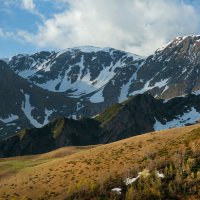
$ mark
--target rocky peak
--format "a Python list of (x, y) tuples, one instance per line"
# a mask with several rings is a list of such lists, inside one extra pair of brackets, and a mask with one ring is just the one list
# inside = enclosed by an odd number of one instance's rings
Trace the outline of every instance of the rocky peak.
[(166, 45), (162, 48), (157, 50), (155, 53), (156, 56), (166, 56), (166, 59), (169, 59), (172, 55), (176, 56), (177, 59), (188, 59), (191, 61), (199, 62), (199, 58), (200, 46), (200, 35), (190, 35), (188, 36), (183, 36), (175, 38), (175, 39)]
[(169, 98), (189, 93), (200, 89), (200, 70), (200, 36), (186, 36), (184, 37), (178, 37), (168, 44), (162, 48), (157, 50), (154, 54), (148, 57), (138, 71), (137, 76), (138, 80), (132, 83), (130, 90), (130, 94), (134, 94), (141, 93), (148, 91), (155, 97), (162, 98)]

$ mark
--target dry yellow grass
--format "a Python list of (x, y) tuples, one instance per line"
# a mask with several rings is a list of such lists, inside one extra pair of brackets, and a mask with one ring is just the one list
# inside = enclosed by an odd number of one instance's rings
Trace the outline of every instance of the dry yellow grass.
[[(121, 176), (125, 176), (132, 170), (138, 171), (146, 167), (150, 168), (153, 165), (158, 165), (162, 162), (167, 162), (174, 158), (173, 157), (178, 149), (183, 149), (184, 141), (188, 140), (190, 146), (194, 143), (199, 143), (199, 139), (191, 138), (189, 134), (192, 130), (200, 127), (197, 123), (196, 125), (180, 128), (171, 129), (162, 131), (154, 132), (134, 137), (109, 144), (97, 146), (83, 147), (72, 147), (62, 148), (46, 154), (34, 156), (19, 157), (15, 158), (3, 159), (0, 162), (0, 174), (1, 178), (0, 183), (0, 199), (4, 200), (13, 198), (20, 199), (24, 197), (32, 199), (46, 199), (61, 200), (67, 198), (73, 191), (77, 190), (81, 187), (87, 185), (94, 186), (103, 183), (107, 178)], [(14, 165), (20, 165), (15, 169)]]

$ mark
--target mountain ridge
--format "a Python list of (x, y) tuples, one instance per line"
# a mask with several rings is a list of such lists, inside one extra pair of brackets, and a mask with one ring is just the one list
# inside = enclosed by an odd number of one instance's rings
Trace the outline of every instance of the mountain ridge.
[(65, 146), (80, 146), (100, 144), (104, 144), (113, 142), (130, 137), (154, 131), (189, 125), (197, 123), (200, 118), (200, 107), (199, 103), (200, 99), (200, 95), (191, 94), (185, 97), (178, 97), (167, 101), (156, 99), (149, 94), (140, 94), (121, 104), (117, 104), (109, 108), (99, 115), (94, 118), (85, 118), (78, 120), (64, 118), (60, 118), (53, 121), (41, 128), (34, 128), (25, 130), (21, 130), (18, 134), (0, 142), (0, 148), (1, 150), (0, 157), (16, 156), (23, 155), (28, 155), (48, 152), (55, 149)]
[[(23, 76), (35, 84), (46, 89), (56, 92), (62, 91), (63, 92), (68, 90), (69, 95), (74, 96), (75, 98), (83, 96), (92, 92), (96, 92), (98, 97), (104, 97), (99, 101), (103, 102), (106, 94), (107, 87), (101, 91), (102, 87), (105, 86), (98, 83), (101, 79), (95, 79), (95, 75), (90, 77), (91, 71), (87, 71), (94, 65), (96, 71), (103, 66), (103, 59), (98, 62), (92, 62), (103, 54), (105, 59), (113, 59), (112, 56), (116, 55), (119, 61), (122, 57), (121, 55), (126, 56), (129, 61), (122, 61), (118, 66), (122, 68), (123, 65), (129, 65), (132, 69), (126, 66), (126, 70), (121, 69), (122, 71), (120, 76), (116, 76), (117, 80), (113, 79), (113, 75), (104, 78), (104, 76), (114, 72), (110, 71), (113, 66), (101, 77), (107, 80), (106, 84), (117, 82), (116, 86), (118, 91), (115, 95), (115, 102), (125, 100), (128, 96), (133, 95), (147, 91), (151, 92), (155, 96), (166, 98), (172, 97), (191, 92), (199, 89), (198, 79), (191, 84), (187, 83), (191, 88), (186, 87), (186, 83), (184, 83), (184, 78), (190, 79), (190, 76), (194, 77), (195, 71), (191, 76), (189, 72), (197, 70), (199, 61), (198, 57), (200, 38), (197, 34), (190, 36), (178, 37), (160, 49), (156, 50), (154, 54), (143, 58), (139, 56), (111, 48), (104, 48), (85, 46), (65, 49), (64, 51), (48, 53), (55, 54), (49, 58), (55, 62), (62, 61), (59, 65), (55, 65), (55, 63), (49, 65), (43, 68), (39, 65), (40, 70), (45, 71), (29, 77)], [(56, 67), (63, 70), (60, 71), (64, 73), (66, 68), (70, 70), (67, 76), (62, 75), (62, 80), (64, 81), (59, 80), (56, 83), (50, 82), (45, 83), (45, 77), (52, 81), (56, 77), (51, 77), (49, 73), (45, 73)], [(9, 65), (15, 72), (19, 74), (17, 67), (15, 67), (15, 58), (11, 59)], [(178, 79), (172, 75), (172, 70), (176, 70), (174, 74), (176, 74), (182, 72), (183, 76)], [(184, 91), (179, 91), (180, 89), (173, 85), (184, 85)], [(61, 64), (67, 62), (68, 62), (65, 68), (59, 68)], [(96, 89), (91, 89), (93, 84), (95, 87), (96, 81), (98, 85)], [(69, 69), (70, 64), (77, 66), (75, 68)], [(81, 84), (89, 82), (89, 87)], [(82, 65), (84, 73), (79, 72)], [(78, 84), (77, 87), (73, 84), (78, 80)], [(132, 57), (132, 66), (130, 63), (130, 57)], [(31, 58), (38, 53), (28, 56)], [(77, 71), (80, 77), (77, 80)], [(94, 82), (90, 82), (89, 79), (94, 79)], [(141, 60), (137, 66), (137, 60)], [(186, 76), (188, 71), (188, 77), (184, 77), (184, 73)], [(71, 80), (71, 83), (65, 80), (67, 79)], [(54, 84), (53, 88), (48, 84)], [(189, 69), (189, 65), (194, 66)], [(108, 61), (106, 65), (111, 64)], [(114, 85), (109, 87), (114, 88)], [(81, 87), (86, 87), (86, 92), (85, 89)], [(75, 61), (72, 59), (76, 57)], [(134, 69), (134, 65), (137, 67)]]
[[(195, 92), (200, 90), (200, 83), (199, 68), (200, 62), (199, 58), (200, 50), (200, 36), (189, 36), (185, 37), (178, 37), (161, 49), (158, 49), (154, 54), (144, 58), (122, 51), (111, 48), (85, 47), (77, 47), (58, 52), (53, 52), (43, 51), (31, 55), (21, 54), (14, 56), (8, 60), (8, 65), (11, 70), (20, 77), (28, 82), (23, 81), (24, 85), (31, 85), (45, 95), (41, 96), (42, 101), (41, 106), (38, 99), (27, 90), (26, 95), (21, 93), (18, 87), (19, 96), (23, 96), (18, 104), (21, 105), (19, 111), (13, 115), (9, 112), (0, 114), (0, 118), (5, 120), (0, 120), (1, 126), (6, 127), (10, 133), (15, 132), (17, 127), (13, 128), (7, 123), (2, 123), (12, 119), (21, 118), (21, 108), (29, 105), (31, 112), (29, 112), (29, 118), (34, 118), (36, 124), (42, 124), (44, 120), (48, 118), (52, 120), (57, 116), (53, 115), (53, 110), (61, 116), (78, 118), (95, 116), (113, 104), (122, 102), (132, 96), (142, 93), (147, 92), (159, 99), (167, 99)], [(55, 100), (46, 101), (47, 105), (50, 109), (44, 111), (45, 103), (44, 99), (48, 97), (48, 92)], [(15, 85), (9, 88), (5, 83), (1, 88), (2, 91), (9, 90), (15, 92)], [(3, 104), (8, 103), (7, 99), (13, 96), (6, 94), (1, 101)], [(28, 128), (33, 125), (27, 122), (23, 125), (19, 128)], [(4, 75), (0, 78), (5, 80)], [(9, 119), (4, 116), (10, 116)], [(61, 109), (60, 105), (64, 106)]]

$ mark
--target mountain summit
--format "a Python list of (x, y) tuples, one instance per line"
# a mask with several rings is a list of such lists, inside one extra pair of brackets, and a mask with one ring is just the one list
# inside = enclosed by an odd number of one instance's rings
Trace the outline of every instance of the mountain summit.
[(55, 92), (64, 92), (69, 96), (75, 98), (82, 98), (86, 97), (92, 103), (109, 102), (116, 103), (125, 100), (130, 96), (148, 91), (155, 97), (169, 98), (189, 93), (200, 89), (199, 84), (199, 64), (200, 36), (187, 36), (183, 37), (178, 37), (164, 47), (158, 50), (152, 55), (146, 58), (140, 57), (136, 55), (110, 48), (102, 48), (86, 46), (73, 48), (58, 52), (41, 52), (31, 55), (19, 55), (12, 57), (8, 63), (11, 69), (19, 75), (25, 78), (30, 82), (44, 89)]

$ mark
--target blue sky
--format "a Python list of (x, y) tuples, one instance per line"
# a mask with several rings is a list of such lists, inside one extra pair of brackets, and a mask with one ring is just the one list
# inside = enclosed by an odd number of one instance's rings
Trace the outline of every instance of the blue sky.
[(123, 0), (125, 1), (117, 0), (0, 0), (0, 47), (1, 45), (0, 57), (8, 57), (20, 53), (31, 53), (43, 50), (57, 50), (64, 49), (69, 47), (85, 45), (102, 46), (106, 47), (108, 46), (128, 51), (142, 55), (148, 55), (161, 46), (180, 35), (199, 34), (200, 26), (199, 13), (200, 1), (196, 0)]
[[(19, 30), (25, 30), (32, 33), (36, 33), (38, 25), (43, 23), (43, 20), (53, 17), (54, 14), (62, 12), (69, 7), (64, 3), (53, 1), (42, 0), (38, 0), (32, 1), (35, 6), (34, 10), (30, 10), (32, 9), (28, 7), (24, 9), (22, 1), (18, 0), (0, 0), (0, 28), (5, 34), (1, 37), (0, 35), (0, 44), (1, 48), (0, 57), (5, 57), (20, 53), (30, 53), (44, 49), (50, 49), (47, 47), (41, 48), (34, 44), (26, 41), (19, 37), (15, 37), (15, 33)], [(30, 1), (24, 0), (28, 2)]]

